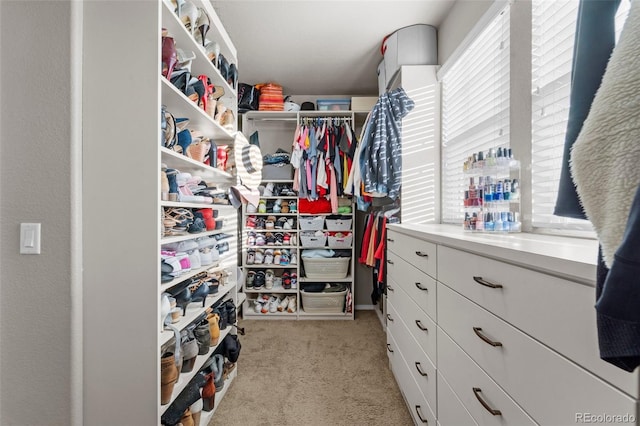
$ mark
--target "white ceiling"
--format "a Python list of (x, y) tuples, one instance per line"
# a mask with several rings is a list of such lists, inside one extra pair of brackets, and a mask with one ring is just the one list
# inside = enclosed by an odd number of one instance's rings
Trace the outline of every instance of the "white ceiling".
[(380, 44), (385, 35), (405, 26), (421, 23), (438, 27), (453, 5), (455, 0), (389, 0), (385, 1), (323, 0), (214, 0), (212, 3), (238, 51), (240, 81), (251, 84), (270, 81), (283, 85), (285, 95), (377, 95), (377, 65), (381, 61)]

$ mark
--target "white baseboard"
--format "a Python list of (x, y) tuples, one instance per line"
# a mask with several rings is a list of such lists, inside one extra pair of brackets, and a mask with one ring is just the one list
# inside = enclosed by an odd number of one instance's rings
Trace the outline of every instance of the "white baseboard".
[(355, 305), (355, 309), (358, 310), (372, 310), (376, 309), (376, 305)]

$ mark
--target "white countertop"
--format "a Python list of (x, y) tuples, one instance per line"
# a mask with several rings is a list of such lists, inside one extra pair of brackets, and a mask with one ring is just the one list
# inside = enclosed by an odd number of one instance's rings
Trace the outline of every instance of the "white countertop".
[(493, 258), (502, 261), (548, 273), (554, 275), (578, 281), (595, 287), (597, 262), (598, 240), (528, 233), (495, 234), (483, 233), (474, 233), (462, 230), (461, 226), (437, 224), (418, 224), (404, 223), (402, 224), (389, 224), (388, 229), (446, 246)]

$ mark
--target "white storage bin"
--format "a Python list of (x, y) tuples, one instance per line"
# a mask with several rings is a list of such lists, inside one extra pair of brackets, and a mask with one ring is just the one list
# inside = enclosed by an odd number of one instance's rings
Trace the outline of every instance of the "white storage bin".
[(305, 271), (306, 278), (327, 280), (347, 278), (349, 267), (350, 257), (334, 258), (309, 258), (301, 257)]
[(338, 313), (343, 312), (345, 303), (347, 290), (340, 292), (309, 292), (301, 291), (302, 307), (303, 310), (308, 313)]
[(320, 235), (316, 235), (316, 232), (309, 232), (305, 231), (300, 233), (300, 240), (302, 247), (324, 247), (326, 243), (327, 239), (327, 234), (323, 233)]
[(326, 224), (327, 230), (332, 231), (346, 231), (351, 230), (352, 219), (326, 219)]
[(334, 232), (328, 234), (328, 243), (329, 247), (334, 248), (350, 248), (352, 244), (353, 239), (353, 235), (351, 232), (345, 233), (344, 232), (340, 233), (332, 233)]
[(324, 216), (309, 216), (307, 217), (299, 217), (299, 225), (301, 230), (322, 230), (324, 223)]
[(386, 87), (388, 87), (390, 82), (394, 79), (395, 75), (401, 66), (406, 65), (438, 65), (437, 50), (437, 37), (436, 28), (432, 26), (424, 24), (417, 24), (398, 29), (387, 37), (383, 42), (384, 62)]

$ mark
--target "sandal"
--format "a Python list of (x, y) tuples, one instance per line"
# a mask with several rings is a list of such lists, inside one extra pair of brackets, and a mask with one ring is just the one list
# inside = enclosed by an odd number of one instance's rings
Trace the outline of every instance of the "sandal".
[(169, 208), (164, 211), (165, 218), (169, 218), (176, 222), (172, 229), (175, 231), (182, 232), (186, 231), (193, 221), (194, 216), (191, 210), (184, 208)]

